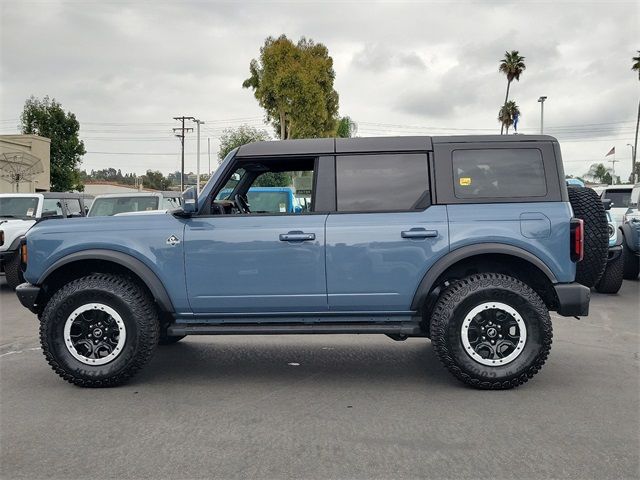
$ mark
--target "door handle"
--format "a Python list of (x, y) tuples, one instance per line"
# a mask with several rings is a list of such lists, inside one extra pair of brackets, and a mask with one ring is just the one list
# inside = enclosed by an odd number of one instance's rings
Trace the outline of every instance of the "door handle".
[(298, 242), (315, 240), (316, 238), (315, 233), (306, 233), (299, 231), (292, 231), (285, 234), (279, 234), (279, 240), (281, 241), (294, 242)]
[(415, 228), (401, 232), (401, 238), (415, 239), (428, 238), (438, 237), (438, 230), (426, 230), (422, 228)]

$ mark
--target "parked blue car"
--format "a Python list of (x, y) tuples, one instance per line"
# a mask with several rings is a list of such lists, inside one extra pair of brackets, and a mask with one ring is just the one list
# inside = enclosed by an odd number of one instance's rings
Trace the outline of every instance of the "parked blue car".
[[(590, 189), (567, 189), (558, 142), (551, 136), (510, 136), (416, 137), (295, 140), (246, 144), (230, 153), (197, 198), (193, 189), (185, 191), (182, 208), (167, 213), (46, 221), (30, 230), (22, 247), (26, 282), (16, 289), (21, 303), (39, 316), (42, 349), (48, 362), (64, 380), (88, 387), (121, 385), (150, 360), (157, 344), (175, 343), (186, 335), (358, 333), (385, 334), (395, 340), (417, 337), (430, 338), (442, 363), (460, 380), (476, 388), (503, 389), (518, 386), (537, 374), (547, 358), (553, 337), (549, 309), (563, 316), (588, 315), (590, 289), (604, 268), (607, 246), (606, 221), (601, 201)], [(296, 209), (291, 189), (268, 187), (271, 179), (310, 177), (307, 209)]]

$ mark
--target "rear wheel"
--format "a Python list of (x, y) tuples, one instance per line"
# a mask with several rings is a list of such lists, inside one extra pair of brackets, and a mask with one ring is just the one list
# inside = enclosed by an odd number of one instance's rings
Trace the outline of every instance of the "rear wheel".
[(575, 281), (589, 287), (595, 286), (605, 270), (608, 252), (608, 223), (603, 204), (595, 191), (589, 188), (579, 187), (568, 187), (569, 198), (575, 217), (584, 220), (584, 259), (577, 263)]
[(72, 281), (56, 292), (46, 305), (41, 318), (40, 337), (43, 353), (55, 372), (70, 383), (86, 387), (105, 387), (118, 385), (125, 382), (150, 360), (158, 341), (159, 331), (156, 307), (152, 300), (144, 290), (129, 278), (117, 275), (95, 274)]
[(17, 286), (24, 282), (24, 278), (21, 266), (20, 260), (20, 256), (19, 251), (10, 257), (5, 266), (5, 274), (7, 283), (10, 288), (15, 290)]
[(614, 294), (618, 292), (622, 285), (623, 281), (624, 256), (624, 248), (619, 256), (615, 259), (607, 263), (605, 271), (598, 282), (595, 287), (596, 291), (601, 293)]
[(431, 321), (431, 337), (437, 355), (448, 370), (461, 381), (478, 389), (509, 389), (525, 383), (538, 372), (548, 357), (552, 340), (552, 328), (549, 313), (540, 297), (527, 285), (511, 277), (500, 274), (487, 273), (473, 275), (456, 282), (444, 291), (436, 304)]

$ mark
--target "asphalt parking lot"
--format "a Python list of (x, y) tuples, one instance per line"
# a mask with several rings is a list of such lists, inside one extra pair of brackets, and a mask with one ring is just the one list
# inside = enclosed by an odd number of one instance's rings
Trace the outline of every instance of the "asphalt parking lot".
[(66, 383), (54, 374), (40, 353), (36, 318), (23, 307), (0, 279), (0, 477), (5, 478), (407, 478), (576, 478), (640, 478), (640, 281), (626, 281), (619, 295), (593, 295), (590, 317), (580, 320), (554, 316), (554, 343), (549, 361), (534, 379), (516, 390), (497, 392), (474, 391), (457, 382), (440, 365), (428, 340), (419, 339), (397, 342), (383, 336), (310, 336), (190, 337), (173, 346), (159, 348), (152, 363), (124, 387), (109, 389), (82, 389)]

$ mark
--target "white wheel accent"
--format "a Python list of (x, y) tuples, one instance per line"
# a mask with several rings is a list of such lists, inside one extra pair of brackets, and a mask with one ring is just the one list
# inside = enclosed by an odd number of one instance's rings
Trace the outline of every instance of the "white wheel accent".
[[(496, 367), (505, 365), (515, 360), (522, 352), (526, 344), (527, 332), (525, 323), (520, 314), (512, 307), (503, 303), (497, 302), (485, 302), (475, 307), (466, 315), (461, 328), (461, 339), (466, 353), (475, 361), (483, 365)], [(469, 337), (469, 327), (478, 314), (490, 309), (503, 311), (512, 317), (515, 321), (519, 330), (519, 337), (513, 351), (503, 358), (485, 358), (478, 354), (470, 342)]]
[[(119, 313), (107, 305), (96, 303), (89, 303), (79, 307), (70, 314), (65, 323), (63, 334), (65, 345), (71, 355), (83, 364), (95, 366), (107, 364), (116, 358), (122, 352), (126, 339), (126, 330), (124, 322)], [(101, 311), (108, 315), (114, 320), (118, 330), (118, 339), (116, 344), (108, 355), (97, 358), (88, 357), (80, 353), (75, 346), (71, 336), (71, 329), (78, 316), (84, 313), (93, 310)], [(98, 330), (100, 331), (102, 336), (102, 330)]]

